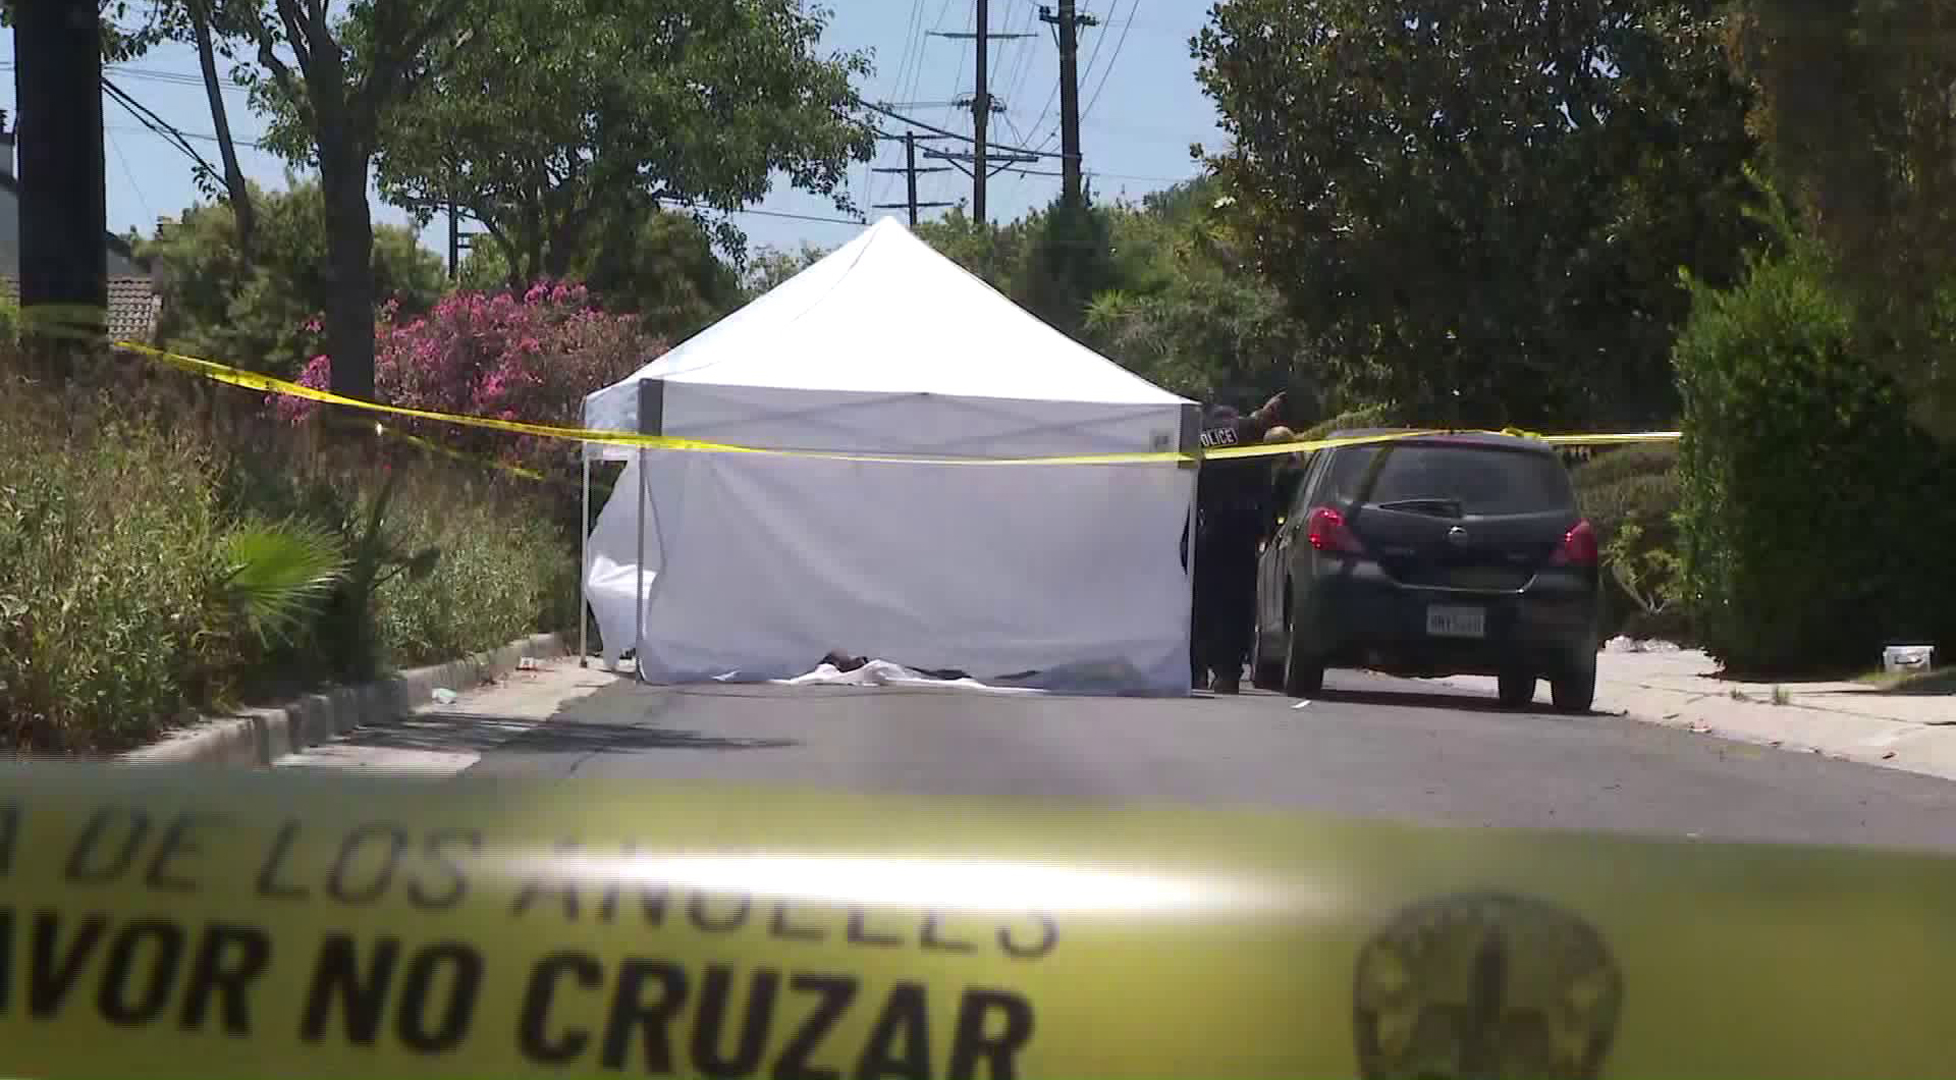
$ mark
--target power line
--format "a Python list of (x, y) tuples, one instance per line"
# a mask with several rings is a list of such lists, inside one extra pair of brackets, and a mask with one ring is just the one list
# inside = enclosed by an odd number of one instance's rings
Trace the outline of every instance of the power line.
[[(914, 62), (910, 65), (907, 83), (900, 72), (895, 89), (899, 99), (908, 100), (916, 93), (926, 68), (926, 61), (930, 35), (924, 30), (923, 9), (928, 0), (918, 0), (912, 11), (916, 17), (911, 24), (911, 51), (914, 55)], [(942, 25), (949, 11), (951, 0), (943, 0), (931, 25)], [(888, 186), (872, 186), (870, 194), (872, 203), (880, 200)]]
[[(1008, 101), (1017, 100), (1020, 92), (1024, 87), (1033, 69), (1034, 58), (1038, 50), (1029, 48), (1021, 50), (1019, 61), (1010, 80), (1012, 84), (1005, 96)], [(1038, 8), (1034, 0), (1026, 0), (1029, 14), (1024, 28), (1031, 29), (1038, 22)]]
[[(1082, 172), (1087, 178), (1102, 178), (1174, 185), (1188, 183), (1202, 178), (1204, 174), (1180, 177), (1147, 176), (1106, 172), (1088, 169)], [(1014, 166), (1008, 167), (1005, 171), (1027, 176), (1052, 177), (1062, 177), (1062, 172), (1050, 170), (1038, 170)]]
[(120, 147), (119, 142), (110, 134), (107, 140), (113, 150), (138, 201), (143, 207), (146, 217), (152, 219), (156, 216), (145, 195)]
[(202, 168), (215, 174), (217, 170), (193, 148), (178, 130), (104, 77), (100, 80), (102, 88), (114, 100), (146, 127), (156, 134), (164, 138)]
[[(852, 96), (855, 104), (862, 108), (923, 130), (942, 135), (975, 145), (976, 140), (972, 137), (919, 121)], [(1004, 145), (987, 140), (987, 148), (1009, 153), (1033, 155), (1048, 158), (1063, 159), (1065, 155), (1058, 153), (1037, 151), (1017, 146)]]
[(1103, 69), (1101, 79), (1082, 113), (1083, 118), (1090, 115), (1122, 51), (1134, 24), (1135, 16), (1140, 0), (1131, 0), (1130, 4), (1129, 15), (1108, 65)]
[[(178, 72), (134, 67), (118, 64), (104, 65), (119, 76), (139, 80), (189, 86), (203, 87), (205, 83), (201, 73)], [(240, 91), (250, 91), (249, 84), (230, 79), (219, 79), (222, 88)]]
[[(914, 64), (920, 71), (922, 60), (920, 43), (928, 40), (919, 35), (925, 0), (912, 0), (912, 9), (907, 24), (905, 50), (891, 86), (906, 98), (909, 92), (902, 88), (907, 74)], [(881, 196), (881, 190), (874, 178), (873, 160), (867, 164), (871, 167), (866, 175), (865, 191), (867, 204), (873, 205)]]
[(856, 219), (757, 209), (728, 209), (700, 204), (682, 202), (674, 200), (661, 200), (669, 205), (698, 211), (758, 216), (802, 221), (860, 226), (867, 225), (866, 219)]
[[(136, 67), (125, 64), (111, 63), (104, 65), (105, 71), (119, 76), (142, 81), (160, 82), (189, 86), (203, 87), (205, 83), (201, 73), (173, 71)], [(240, 91), (250, 91), (251, 85), (232, 79), (219, 79), (223, 88)], [(15, 61), (0, 61), (0, 70), (13, 70), (16, 66)]]
[(914, 62), (920, 61), (918, 45), (921, 39), (919, 33), (925, 0), (912, 0), (912, 9), (906, 24), (905, 50), (891, 85), (901, 92), (906, 76)]
[[(144, 132), (158, 135), (167, 138), (171, 138), (168, 133), (158, 131), (153, 127), (146, 125), (139, 127), (128, 125), (109, 125), (109, 129), (133, 133)], [(176, 133), (186, 138), (207, 142), (216, 143), (220, 141), (216, 135), (197, 131), (186, 131), (179, 129)], [(233, 139), (235, 146), (259, 150), (268, 149), (257, 141)]]
[[(960, 49), (959, 54), (959, 65), (954, 76), (951, 89), (947, 96), (954, 99), (964, 82), (964, 68), (968, 57), (964, 50)], [(954, 105), (945, 111), (945, 123), (949, 123), (957, 111)]]

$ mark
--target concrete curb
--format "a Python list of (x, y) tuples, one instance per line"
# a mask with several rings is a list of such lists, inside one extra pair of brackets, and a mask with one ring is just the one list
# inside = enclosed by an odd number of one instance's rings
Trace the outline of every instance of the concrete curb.
[[(1629, 674), (1600, 674), (1593, 712), (1684, 730), (1724, 740), (1792, 752), (1802, 752), (1956, 781), (1956, 725), (1926, 723), (1806, 705), (1795, 701), (1780, 705), (1736, 686), (1704, 680), (1697, 686), (1658, 686)], [(1496, 692), (1495, 679), (1463, 676), (1440, 679), (1441, 683), (1493, 696)]]
[(158, 742), (118, 756), (117, 761), (134, 764), (199, 763), (267, 767), (280, 757), (327, 741), (358, 726), (397, 718), (430, 701), (436, 688), (469, 689), (517, 668), (522, 658), (553, 658), (568, 655), (560, 635), (548, 634), (519, 639), (499, 649), (439, 665), (400, 672), (380, 682), (306, 695), (280, 708), (249, 709), (234, 717), (214, 718), (169, 734)]
[(1700, 693), (1629, 683), (1616, 683), (1598, 695), (1598, 707), (1621, 711), (1630, 718), (1723, 739), (1789, 751), (1810, 753), (1956, 781), (1956, 727), (1863, 715), (1794, 704), (1777, 704), (1751, 697), (1733, 698), (1730, 693)]

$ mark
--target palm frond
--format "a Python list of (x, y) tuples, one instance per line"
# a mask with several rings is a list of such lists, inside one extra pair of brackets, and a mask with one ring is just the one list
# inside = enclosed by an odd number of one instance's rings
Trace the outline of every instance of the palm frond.
[(224, 541), (222, 555), (225, 570), (222, 585), (225, 599), (247, 628), (266, 640), (288, 640), (294, 630), (323, 602), (346, 572), (346, 561), (338, 539), (326, 530), (300, 522), (248, 525), (229, 534)]

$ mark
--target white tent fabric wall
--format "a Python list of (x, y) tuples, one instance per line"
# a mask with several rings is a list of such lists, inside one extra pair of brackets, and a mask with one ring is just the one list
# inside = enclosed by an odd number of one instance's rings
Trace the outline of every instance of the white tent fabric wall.
[[(642, 614), (641, 671), (652, 682), (795, 677), (835, 649), (921, 668), (957, 668), (983, 680), (1033, 670), (1075, 674), (1103, 689), (1150, 693), (1187, 693), (1189, 584), (1180, 546), (1195, 474), (1170, 462), (1124, 465), (1009, 465), (860, 462), (758, 455), (652, 451), (646, 454), (645, 550), (640, 551), (636, 450), (593, 448), (629, 462), (591, 534), (585, 586), (608, 658), (629, 649)], [(1181, 443), (1192, 406), (1058, 334), (887, 219), (791, 281), (586, 402), (587, 427), (638, 430), (639, 380), (662, 381), (651, 429), (667, 435), (782, 449), (997, 458), (1165, 450)]]
[[(666, 453), (649, 455), (644, 676), (656, 683), (696, 682), (730, 674), (741, 680), (794, 677), (812, 669), (830, 649), (891, 660), (912, 668), (956, 668), (983, 680), (1034, 670), (1057, 672), (1053, 685), (1093, 684), (1145, 692), (1178, 693), (1188, 690), (1188, 585), (1180, 567), (1180, 534), (1187, 503), (1186, 474), (1149, 466), (1066, 467), (1008, 468), (897, 465)], [(607, 654), (634, 639), (636, 509), (628, 497), (607, 504), (592, 536), (594, 560), (587, 586)], [(628, 464), (616, 490), (631, 493), (637, 484), (636, 464)]]

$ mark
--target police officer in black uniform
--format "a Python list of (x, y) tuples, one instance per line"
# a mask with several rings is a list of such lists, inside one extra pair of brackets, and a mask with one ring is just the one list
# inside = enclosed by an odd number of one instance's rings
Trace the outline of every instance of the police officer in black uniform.
[[(1263, 532), (1271, 492), (1270, 463), (1260, 458), (1204, 461), (1198, 475), (1193, 616), (1191, 640), (1192, 685), (1221, 694), (1237, 694), (1249, 649), (1254, 617), (1258, 541)], [(1280, 418), (1285, 396), (1280, 392), (1254, 413), (1244, 417), (1228, 406), (1213, 407), (1205, 418), (1200, 440), (1205, 451), (1259, 443)]]

